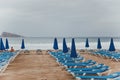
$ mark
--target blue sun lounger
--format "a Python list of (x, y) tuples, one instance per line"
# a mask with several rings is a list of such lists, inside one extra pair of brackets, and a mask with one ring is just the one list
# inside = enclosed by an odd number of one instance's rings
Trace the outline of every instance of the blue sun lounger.
[(97, 69), (93, 69), (90, 71), (72, 71), (70, 72), (73, 76), (77, 76), (83, 74), (81, 75), (92, 74), (96, 74), (100, 75), (98, 74), (106, 71), (109, 70), (109, 67), (102, 67), (104, 68)]
[(63, 65), (67, 68), (73, 67), (84, 66), (90, 66), (96, 64), (96, 62), (92, 60), (88, 60), (84, 62), (74, 63), (64, 63)]
[(111, 59), (114, 59), (116, 61), (120, 61), (120, 53), (118, 52), (111, 52), (107, 50), (101, 50), (94, 52), (90, 52), (94, 55), (96, 55), (104, 57)]
[(94, 69), (99, 69), (104, 67), (108, 67), (103, 64), (99, 64), (91, 67), (79, 68), (68, 68), (67, 70), (68, 72), (77, 71), (90, 71)]
[(82, 57), (80, 57), (75, 59), (71, 58), (65, 59), (60, 59), (56, 61), (60, 63), (63, 65), (66, 63), (78, 63), (83, 61), (85, 59)]
[(116, 72), (109, 75), (103, 76), (76, 76), (76, 79), (79, 80), (120, 80), (120, 72)]
[(75, 71), (71, 71), (69, 72), (78, 73), (82, 71), (87, 71), (85, 72), (89, 71), (87, 72), (92, 71), (99, 71), (97, 72), (101, 71), (99, 72), (106, 70), (110, 69), (109, 68), (109, 66), (103, 66), (100, 68), (80, 68), (82, 69), (78, 68), (80, 69)]

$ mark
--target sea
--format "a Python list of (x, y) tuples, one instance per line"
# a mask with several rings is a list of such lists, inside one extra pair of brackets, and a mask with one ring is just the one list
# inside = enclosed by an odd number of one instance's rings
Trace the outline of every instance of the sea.
[[(30, 50), (35, 50), (40, 49), (44, 50), (53, 49), (53, 47), (54, 37), (24, 37), (25, 45), (25, 49)], [(91, 49), (96, 49), (97, 47), (97, 43), (98, 37), (75, 37), (74, 36), (75, 40), (76, 49), (86, 49), (85, 46), (86, 38), (88, 38), (90, 47), (88, 48)], [(8, 37), (9, 46), (12, 47), (14, 47), (14, 49), (19, 50), (21, 49), (21, 43), (23, 38), (19, 37)], [(111, 37), (100, 37), (102, 46), (102, 49), (109, 49), (110, 41)], [(114, 43), (116, 49), (120, 49), (120, 37), (113, 37)], [(63, 49), (62, 48), (63, 37), (56, 37), (58, 42), (59, 49)], [(68, 47), (71, 48), (72, 37), (66, 37), (66, 42)], [(7, 38), (3, 38), (3, 42), (5, 43), (5, 39)]]

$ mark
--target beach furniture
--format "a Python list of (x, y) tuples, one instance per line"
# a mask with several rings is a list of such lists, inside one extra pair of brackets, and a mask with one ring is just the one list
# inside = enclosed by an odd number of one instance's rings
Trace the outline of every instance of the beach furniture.
[(120, 72), (116, 72), (109, 75), (103, 76), (76, 76), (76, 79), (79, 80), (120, 80)]
[(70, 54), (65, 54), (67, 55), (61, 55), (57, 56), (59, 55), (53, 57), (57, 60), (55, 61), (62, 65), (64, 65), (64, 63), (78, 63), (83, 61), (84, 59), (85, 58), (81, 56), (76, 58), (72, 58), (71, 59)]
[(0, 50), (3, 51), (5, 50), (5, 48), (2, 38), (0, 38)]
[(89, 42), (87, 37), (86, 40), (85, 47), (88, 48), (89, 46)]
[(4, 72), (4, 69), (5, 71), (10, 62), (14, 60), (15, 58), (19, 53), (19, 51), (11, 52), (7, 52), (9, 51), (5, 52), (2, 52), (0, 55), (0, 73)]
[(118, 52), (114, 52), (113, 50), (113, 52), (106, 50), (98, 50), (100, 51), (92, 52), (91, 53), (91, 54), (100, 56), (106, 58), (117, 61), (120, 61), (120, 53)]
[(101, 66), (103, 67), (98, 67), (94, 68), (96, 67), (86, 68), (77, 68), (79, 69), (75, 68), (74, 70), (70, 70), (69, 72), (75, 72), (76, 73), (80, 71), (95, 71), (99, 70), (97, 71), (107, 69), (108, 71), (109, 67), (110, 66)]
[(61, 58), (57, 59), (57, 62), (61, 63), (63, 65), (65, 63), (78, 63), (83, 61), (84, 59), (84, 57), (79, 57), (74, 59), (72, 58)]
[(72, 38), (72, 42), (71, 49), (70, 57), (73, 58), (77, 58), (78, 56), (77, 52), (76, 54), (76, 49), (75, 42), (74, 38)]
[(115, 51), (116, 50), (114, 44), (113, 38), (111, 38), (109, 49), (109, 51)]
[(73, 62), (77, 62), (78, 61), (79, 62), (85, 59), (83, 58), (85, 57), (83, 57), (79, 55), (77, 56), (79, 57), (74, 58), (70, 57), (70, 53), (64, 53), (60, 51), (58, 52), (50, 52), (49, 54), (56, 59), (56, 62), (62, 63)]
[(24, 39), (22, 39), (21, 48), (21, 49), (25, 49), (25, 46)]
[(67, 68), (74, 67), (82, 67), (91, 66), (96, 64), (96, 62), (92, 60), (88, 60), (84, 62), (72, 63), (66, 63), (62, 64)]
[(8, 51), (9, 47), (9, 43), (7, 37), (6, 40), (5, 49), (7, 49)]
[(107, 66), (104, 67), (99, 69), (93, 69), (89, 71), (73, 71), (69, 72), (74, 76), (78, 76), (81, 75), (85, 76), (86, 74), (95, 75), (93, 74), (98, 74), (99, 76), (99, 74), (108, 70), (109, 70), (109, 67)]
[(54, 38), (54, 42), (53, 47), (54, 50), (58, 50), (58, 45), (57, 38)]
[(97, 49), (101, 49), (102, 48), (100, 38), (98, 38)]
[(96, 64), (98, 65), (88, 67), (82, 68), (68, 68), (67, 70), (68, 72), (77, 71), (92, 71), (94, 69), (99, 69), (107, 66), (103, 64)]
[(68, 49), (65, 38), (63, 38), (63, 53), (67, 53), (68, 51)]

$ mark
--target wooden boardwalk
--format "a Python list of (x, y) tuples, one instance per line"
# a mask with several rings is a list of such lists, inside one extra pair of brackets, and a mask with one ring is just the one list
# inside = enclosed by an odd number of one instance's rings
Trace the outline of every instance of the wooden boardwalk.
[(54, 59), (49, 55), (48, 55), (46, 51), (42, 51), (42, 55), (38, 55), (37, 56), (36, 51), (30, 51), (30, 53), (24, 54), (22, 53), (16, 57), (16, 58), (8, 67), (5, 71), (4, 73), (0, 74), (0, 80), (75, 80), (72, 76), (71, 74), (70, 74), (66, 71), (60, 66), (56, 63)]

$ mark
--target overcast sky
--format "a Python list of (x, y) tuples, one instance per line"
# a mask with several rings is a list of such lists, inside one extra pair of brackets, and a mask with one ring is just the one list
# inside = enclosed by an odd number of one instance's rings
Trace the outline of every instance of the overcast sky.
[(2, 31), (9, 32), (20, 34), (26, 36), (45, 37), (50, 36), (54, 37), (55, 36), (61, 36), (68, 37), (75, 36), (79, 37), (93, 36), (120, 36), (120, 0), (0, 0), (0, 33), (4, 32)]

